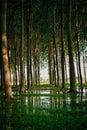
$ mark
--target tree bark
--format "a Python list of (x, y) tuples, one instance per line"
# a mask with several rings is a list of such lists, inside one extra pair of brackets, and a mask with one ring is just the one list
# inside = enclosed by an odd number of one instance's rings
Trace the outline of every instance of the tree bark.
[(54, 65), (54, 74), (55, 86), (59, 86), (59, 75), (58, 62), (58, 55), (57, 51), (56, 38), (55, 37), (56, 33), (55, 30), (56, 32), (55, 27), (55, 7), (53, 7), (53, 51), (54, 59), (53, 57), (54, 61), (53, 59)]
[(85, 84), (87, 82), (86, 75), (86, 73), (85, 62), (84, 51), (83, 54), (83, 66), (84, 72)]
[(25, 92), (24, 81), (24, 0), (21, 0), (21, 35), (20, 48), (20, 74), (21, 72), (20, 79), (20, 93), (24, 93)]
[(63, 21), (64, 17), (63, 13), (64, 7), (64, 0), (61, 0), (61, 59), (62, 73), (62, 89), (65, 88), (65, 66), (64, 68), (65, 64), (65, 58), (64, 45), (64, 19)]
[(77, 79), (78, 77), (78, 83), (80, 81), (79, 70), (78, 64), (78, 60), (77, 49), (76, 50), (76, 60), (77, 72), (77, 77), (78, 75)]
[(72, 5), (72, 0), (68, 0), (68, 13), (67, 11), (68, 15), (67, 18), (67, 22), (68, 36), (68, 48), (69, 58), (69, 62), (70, 76), (70, 92), (76, 92), (76, 84), (75, 73), (74, 64), (73, 55), (72, 42), (71, 29), (71, 15), (72, 11), (71, 13)]
[(40, 84), (40, 50), (38, 42), (39, 37), (38, 39), (38, 34), (36, 32), (35, 45), (33, 50), (34, 62), (34, 76), (35, 84), (36, 86)]
[(49, 81), (51, 85), (52, 83), (52, 43), (50, 42), (47, 49), (48, 57), (48, 62), (49, 74)]
[(29, 3), (29, 12), (28, 25), (28, 36), (27, 49), (27, 76), (28, 90), (29, 88), (29, 87), (33, 85), (32, 76), (32, 0), (30, 0)]
[(14, 51), (15, 55), (14, 66), (15, 70), (15, 85), (17, 88), (17, 81), (18, 83), (17, 78), (18, 80), (17, 75), (17, 36), (15, 34), (15, 46), (14, 44), (15, 48), (14, 46), (15, 52)]
[(77, 47), (78, 59), (78, 63), (79, 67), (78, 65), (79, 69), (80, 81), (80, 85), (82, 85), (82, 81), (83, 83), (82, 78), (81, 70), (81, 66), (80, 61), (81, 63), (80, 56), (80, 48), (79, 50), (80, 42), (80, 38), (79, 25), (77, 21), (76, 25), (76, 29), (77, 33), (76, 31), (77, 37)]
[(5, 97), (8, 98), (13, 98), (12, 90), (11, 86), (10, 73), (8, 59), (7, 44), (7, 24), (6, 26), (7, 18), (7, 0), (4, 0), (1, 2), (2, 6), (2, 14), (1, 21), (2, 19), (1, 24), (1, 33), (2, 47), (2, 57), (4, 72), (4, 77), (3, 81), (5, 78)]

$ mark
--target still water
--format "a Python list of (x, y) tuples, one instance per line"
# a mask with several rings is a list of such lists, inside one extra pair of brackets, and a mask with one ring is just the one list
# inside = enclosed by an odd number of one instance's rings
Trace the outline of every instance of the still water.
[(16, 99), (11, 101), (5, 101), (3, 98), (4, 93), (0, 93), (0, 130), (50, 130), (61, 130), (59, 129), (66, 130), (78, 130), (80, 129), (87, 130), (87, 106), (87, 89), (85, 88), (83, 89), (83, 93), (80, 92), (80, 90), (77, 90), (81, 93), (73, 94), (67, 93), (60, 91), (62, 92), (57, 91), (57, 89), (49, 89), (42, 88), (44, 89), (36, 89), (28, 91), (27, 91), (25, 95), (21, 95), (16, 91), (14, 91), (14, 95), (16, 96)]

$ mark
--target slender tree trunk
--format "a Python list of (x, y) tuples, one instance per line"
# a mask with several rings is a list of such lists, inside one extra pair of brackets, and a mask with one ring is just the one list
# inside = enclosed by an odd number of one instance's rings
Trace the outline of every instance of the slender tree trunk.
[(33, 85), (33, 83), (32, 79), (33, 81), (32, 76), (32, 0), (30, 0), (29, 5), (29, 12), (28, 25), (28, 36), (27, 49), (27, 76), (28, 88), (29, 90), (29, 87)]
[(49, 74), (49, 81), (51, 85), (52, 83), (52, 46), (50, 42), (49, 45), (47, 49), (48, 57), (48, 62)]
[(15, 56), (16, 64), (15, 62), (16, 65), (16, 69), (15, 67), (17, 76), (16, 78), (18, 79), (16, 79), (17, 81), (17, 85), (21, 84), (20, 83), (20, 50), (19, 52), (20, 48), (20, 41), (16, 35), (16, 43), (17, 49), (16, 47), (17, 51), (16, 49), (16, 56), (15, 54), (16, 58)]
[(38, 85), (40, 85), (40, 55), (38, 58)]
[(38, 43), (38, 34), (36, 34), (36, 42), (35, 40), (36, 43), (34, 47), (34, 64), (35, 70), (34, 68), (35, 72), (34, 71), (35, 75), (34, 73), (35, 76), (35, 85), (39, 85), (40, 83), (40, 61), (39, 63), (40, 59), (40, 49)]
[(35, 68), (36, 64), (35, 57), (35, 43), (33, 46), (33, 85), (36, 85), (36, 74), (35, 71), (36, 73)]
[[(29, 40), (27, 40), (27, 84), (28, 90), (30, 86), (30, 77), (29, 64), (30, 60), (29, 59), (30, 56), (28, 55), (30, 54), (29, 51), (30, 51), (29, 46)], [(27, 39), (28, 39), (29, 35), (28, 33)]]
[(62, 73), (62, 89), (65, 88), (65, 68), (64, 70), (65, 66), (64, 68), (65, 62), (65, 58), (64, 45), (64, 19), (63, 21), (64, 17), (64, 14), (63, 16), (64, 13), (63, 14), (64, 9), (64, 0), (61, 0), (61, 47), (62, 45), (61, 50), (61, 59)]
[(84, 51), (83, 53), (83, 66), (84, 72), (85, 84), (87, 82), (86, 77), (86, 71), (85, 66), (85, 62)]
[(77, 46), (78, 58), (79, 71), (80, 77), (80, 85), (82, 85), (82, 79), (81, 68), (80, 61), (81, 63), (80, 56), (80, 49), (79, 48), (80, 44), (80, 40), (79, 27), (78, 22), (76, 23), (77, 35)]
[(79, 72), (78, 61), (77, 48), (76, 50), (76, 60), (77, 72), (77, 77), (78, 75), (77, 79), (78, 77), (78, 83), (80, 81)]
[(68, 0), (68, 11), (67, 22), (68, 36), (68, 48), (69, 58), (69, 62), (70, 76), (70, 92), (76, 92), (76, 85), (75, 72), (74, 63), (73, 56), (72, 43), (71, 29), (71, 15), (72, 11), (71, 13), (72, 5), (72, 0)]
[(55, 79), (55, 85), (58, 86), (59, 86), (59, 76), (58, 63), (58, 59), (57, 48), (55, 34), (55, 6), (53, 9), (53, 47), (54, 61), (54, 68), (55, 66), (54, 70), (55, 76), (54, 75)]
[(15, 34), (15, 46), (14, 44), (15, 48), (14, 46), (15, 50), (15, 59), (14, 63), (15, 73), (15, 85), (17, 88), (17, 38)]
[(9, 66), (8, 59), (7, 44), (7, 24), (6, 26), (7, 18), (6, 20), (7, 16), (7, 0), (4, 0), (0, 3), (2, 4), (1, 8), (2, 6), (2, 16), (1, 21), (2, 19), (1, 24), (1, 33), (2, 47), (2, 58), (3, 62), (4, 74), (4, 78), (3, 81), (5, 78), (5, 94), (6, 98), (13, 98), (11, 85), (10, 74)]
[(21, 41), (20, 46), (20, 74), (21, 72), (20, 79), (20, 93), (24, 93), (25, 92), (24, 81), (24, 0), (21, 0), (21, 23), (22, 21), (21, 26), (21, 39), (20, 43)]
[[(56, 67), (55, 56), (56, 56), (55, 53), (55, 48), (53, 46), (53, 84), (56, 86), (57, 85), (56, 80)], [(54, 43), (53, 42), (53, 44), (54, 44)]]
[(30, 37), (30, 75), (31, 87), (33, 85), (32, 76), (32, 41)]
[(32, 0), (30, 0), (30, 16), (29, 29), (29, 38), (30, 50), (30, 76), (31, 86), (33, 86), (32, 71)]
[(65, 58), (67, 56), (64, 57), (65, 59), (65, 70), (66, 80), (65, 78), (66, 82), (67, 84), (68, 82), (68, 78), (67, 67), (67, 58)]
[(38, 82), (38, 86), (40, 83), (40, 56), (38, 54), (38, 80), (37, 78)]

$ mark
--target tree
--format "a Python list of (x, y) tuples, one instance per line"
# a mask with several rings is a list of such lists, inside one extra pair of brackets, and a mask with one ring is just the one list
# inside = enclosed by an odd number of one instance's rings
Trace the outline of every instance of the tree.
[(72, 0), (68, 0), (68, 6), (67, 15), (68, 13), (67, 18), (67, 27), (68, 33), (67, 31), (68, 45), (69, 61), (69, 65), (70, 77), (70, 92), (76, 92), (76, 86), (75, 73), (74, 64), (73, 55), (72, 42), (71, 28), (71, 20), (72, 6)]
[(53, 7), (53, 64), (54, 68), (53, 73), (53, 77), (55, 84), (56, 87), (58, 85), (59, 87), (59, 75), (58, 62), (58, 55), (56, 41), (56, 34), (55, 21), (55, 7)]
[(29, 11), (27, 20), (27, 24), (28, 28), (27, 31), (27, 80), (28, 90), (31, 85), (32, 87), (33, 82), (32, 81), (32, 0), (29, 0), (29, 4), (28, 5)]
[(12, 90), (11, 86), (10, 73), (8, 59), (7, 44), (7, 0), (4, 0), (0, 3), (2, 4), (1, 8), (2, 6), (2, 13), (1, 17), (2, 15), (1, 20), (1, 34), (2, 48), (2, 57), (4, 72), (4, 79), (2, 80), (5, 80), (5, 97), (8, 98), (13, 98)]
[(64, 45), (64, 0), (61, 0), (61, 59), (62, 73), (62, 90), (65, 86), (65, 68), (64, 70), (65, 66), (64, 68), (65, 64), (65, 58)]
[(52, 54), (52, 43), (51, 41), (48, 45), (47, 51), (48, 55), (48, 65), (49, 71), (48, 69), (49, 73), (49, 81), (51, 85), (53, 82), (52, 69), (53, 68), (52, 63), (53, 62), (52, 59), (53, 61)]
[(35, 84), (36, 86), (40, 84), (40, 49), (38, 41), (39, 42), (38, 34), (36, 34), (35, 43), (35, 45), (33, 47), (33, 52), (34, 66), (34, 78)]
[(79, 24), (77, 19), (76, 24), (76, 29), (77, 41), (77, 51), (78, 55), (77, 53), (78, 57), (78, 63), (79, 73), (80, 81), (80, 85), (82, 85), (82, 81), (83, 83), (82, 78), (81, 70), (81, 66), (80, 62), (81, 64), (80, 55), (80, 22)]
[(21, 0), (21, 39), (20, 43), (21, 41), (20, 46), (20, 74), (21, 72), (20, 79), (20, 93), (24, 93), (25, 92), (24, 81), (24, 50), (23, 52), (24, 48), (24, 0)]

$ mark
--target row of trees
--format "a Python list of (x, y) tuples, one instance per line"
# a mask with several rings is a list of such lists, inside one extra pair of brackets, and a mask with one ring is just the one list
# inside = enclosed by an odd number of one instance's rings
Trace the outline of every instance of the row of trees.
[[(69, 58), (70, 86), (70, 92), (76, 92), (76, 80), (74, 62), (76, 56), (77, 66), (77, 70), (80, 84), (82, 85), (83, 81), (82, 82), (81, 65), (80, 56), (82, 50), (82, 54), (83, 53), (86, 47), (87, 32), (86, 27), (87, 29), (86, 18), (87, 13), (86, 8), (86, 4), (87, 4), (86, 0), (82, 1), (82, 0), (77, 1), (71, 0), (47, 0), (49, 1), (43, 0), (18, 0), (20, 1), (15, 0), (15, 2), (11, 0), (7, 1), (8, 0), (4, 0), (2, 1), (1, 2), (1, 25), (1, 32), (0, 30), (1, 38), (0, 50), (1, 56), (0, 54), (1, 64), (0, 70), (1, 76), (1, 87), (2, 89), (4, 85), (6, 96), (12, 98), (13, 98), (11, 86), (11, 75), (15, 75), (14, 78), (14, 85), (18, 86), (18, 81), (20, 85), (20, 93), (24, 93), (25, 89), (25, 78), (26, 72), (27, 72), (27, 88), (29, 89), (30, 86), (36, 85), (40, 84), (40, 65), (43, 64), (43, 61), (46, 60), (48, 61), (49, 74), (49, 78), (50, 84), (54, 84), (58, 87), (60, 84), (60, 77), (62, 80), (62, 89), (65, 88), (66, 78), (67, 78), (66, 71), (66, 56), (70, 57)], [(24, 70), (26, 69), (27, 71)]]

